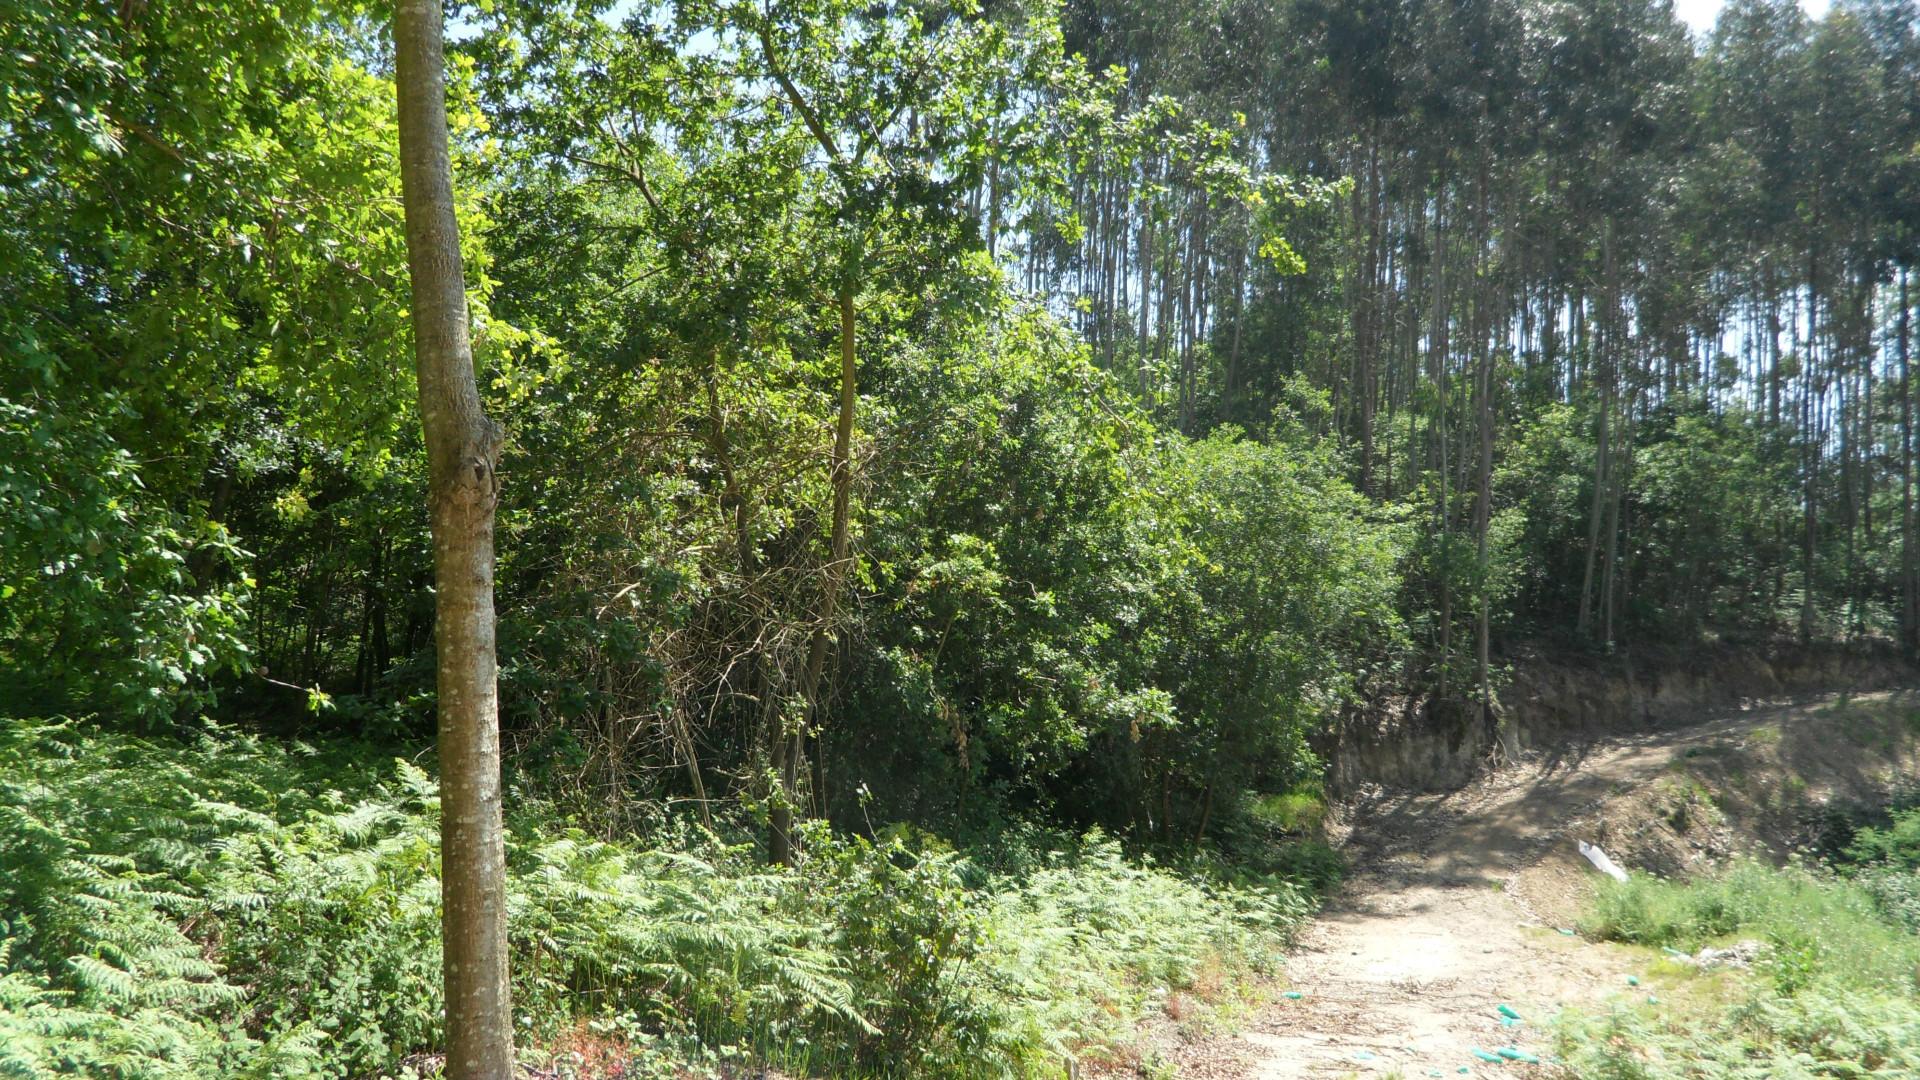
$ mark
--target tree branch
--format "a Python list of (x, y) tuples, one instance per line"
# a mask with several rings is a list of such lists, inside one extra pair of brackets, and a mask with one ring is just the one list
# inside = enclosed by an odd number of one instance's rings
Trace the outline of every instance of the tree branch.
[(769, 18), (763, 17), (755, 28), (768, 69), (802, 118), (803, 122), (835, 165), (844, 164), (839, 147), (797, 86), (779, 63), (768, 26)]

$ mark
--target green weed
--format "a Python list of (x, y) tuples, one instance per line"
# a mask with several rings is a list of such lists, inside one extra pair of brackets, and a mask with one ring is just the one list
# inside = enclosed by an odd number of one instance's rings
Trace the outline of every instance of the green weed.
[(1920, 1070), (1920, 1007), (1913, 995), (1920, 956), (1920, 940), (1892, 920), (1872, 888), (1825, 871), (1797, 865), (1779, 869), (1744, 861), (1713, 877), (1685, 883), (1642, 877), (1602, 888), (1581, 928), (1593, 936), (1691, 951), (1704, 943), (1739, 938), (1761, 939), (1769, 946), (1733, 1006), (1693, 1012), (1619, 1006), (1605, 1014), (1567, 1014), (1557, 1036), (1568, 1065), (1577, 1077), (1659, 1080), (1699, 1077), (1913, 1076)]

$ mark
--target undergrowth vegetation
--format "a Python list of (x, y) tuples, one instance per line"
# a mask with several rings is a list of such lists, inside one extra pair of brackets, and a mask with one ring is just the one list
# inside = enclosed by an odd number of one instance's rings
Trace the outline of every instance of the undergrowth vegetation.
[(1884, 913), (1904, 927), (1909, 933), (1920, 934), (1920, 806), (1896, 811), (1884, 826), (1867, 826), (1857, 830), (1845, 850), (1845, 859), (1853, 865), (1853, 880), (1874, 898)]
[[(751, 847), (704, 830), (663, 828), (645, 847), (597, 839), (524, 792), (509, 805), (509, 863), (515, 1011), (523, 1047), (563, 1048), (585, 1031), (643, 1076), (755, 1059), (813, 1076), (1052, 1076), (1064, 1053), (1122, 1047), (1144, 1005), (1201, 977), (1236, 979), (1268, 966), (1309, 905), (1304, 890), (1279, 880), (1224, 882), (1128, 860), (1113, 840), (1026, 831), (1003, 837), (986, 860), (910, 833), (870, 841), (817, 830), (797, 871), (768, 870)], [(184, 741), (102, 732), (83, 722), (7, 721), (0, 737), (0, 1075), (150, 1078), (392, 1076), (432, 1072), (441, 1029), (437, 796), (422, 769), (365, 747), (271, 742), (209, 726)]]
[(1575, 1076), (1608, 1080), (1662, 1080), (1688, 1078), (1912, 1077), (1920, 1074), (1920, 935), (1916, 912), (1919, 817), (1903, 813), (1889, 829), (1863, 828), (1833, 866), (1796, 862), (1781, 869), (1747, 861), (1690, 883), (1641, 876), (1602, 888), (1582, 929), (1608, 939), (1683, 951), (1740, 940), (1764, 943), (1750, 971), (1693, 1008), (1669, 1008), (1650, 998), (1647, 1007), (1618, 1004), (1606, 1015), (1571, 1015), (1562, 1022), (1562, 1049)]

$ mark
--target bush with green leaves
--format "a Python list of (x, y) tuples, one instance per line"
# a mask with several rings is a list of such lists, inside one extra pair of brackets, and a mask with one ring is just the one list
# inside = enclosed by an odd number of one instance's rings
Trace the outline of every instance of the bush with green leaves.
[(1844, 853), (1845, 859), (1852, 863), (1885, 866), (1901, 870), (1920, 870), (1920, 808), (1910, 808), (1895, 812), (1885, 826), (1865, 826), (1856, 830)]
[[(846, 792), (867, 791), (876, 816), (959, 822), (985, 815), (996, 799), (1144, 841), (1186, 844), (1223, 821), (1250, 788), (1284, 788), (1314, 772), (1308, 740), (1370, 674), (1393, 661), (1403, 636), (1395, 608), (1406, 537), (1344, 479), (1345, 462), (1329, 445), (1286, 436), (1260, 442), (1230, 428), (1198, 441), (1159, 431), (1121, 385), (1047, 314), (1007, 303), (996, 325), (945, 327), (933, 346), (908, 348), (888, 371), (875, 425), (890, 452), (877, 457), (865, 541), (870, 577), (848, 652), (851, 670), (834, 737), (860, 749), (838, 763)], [(1302, 409), (1326, 408), (1324, 395), (1303, 394)]]
[[(1190, 801), (1185, 814), (1165, 813), (1164, 833), (1201, 838), (1221, 807), (1236, 807), (1243, 791), (1285, 790), (1318, 780), (1319, 764), (1308, 744), (1369, 679), (1393, 665), (1404, 631), (1395, 607), (1407, 540), (1389, 516), (1379, 511), (1341, 475), (1345, 464), (1329, 445), (1286, 436), (1283, 426), (1269, 442), (1255, 441), (1230, 428), (1178, 447), (1174, 462), (1159, 478), (1194, 556), (1183, 565), (1183, 589), (1165, 602), (1157, 633), (1164, 639), (1156, 682), (1171, 694), (1174, 723), (1157, 737), (1150, 775), (1164, 769)], [(1325, 398), (1315, 394), (1307, 407), (1325, 409)]]
[[(182, 691), (247, 655), (242, 629), (249, 583), (234, 576), (210, 588), (195, 579), (244, 557), (222, 525), (176, 511), (148, 495), (136, 455), (112, 435), (111, 426), (127, 422), (59, 407), (39, 392), (11, 401), (0, 388), (0, 537), (0, 682), (0, 692), (19, 709), (35, 701), (87, 700), (144, 715), (167, 715)], [(126, 403), (107, 397), (98, 408), (108, 414), (127, 414)]]
[(1854, 826), (1849, 822), (1844, 825), (1852, 832), (1837, 860), (1853, 882), (1874, 899), (1884, 913), (1912, 933), (1920, 934), (1920, 807), (1898, 806), (1878, 825)]

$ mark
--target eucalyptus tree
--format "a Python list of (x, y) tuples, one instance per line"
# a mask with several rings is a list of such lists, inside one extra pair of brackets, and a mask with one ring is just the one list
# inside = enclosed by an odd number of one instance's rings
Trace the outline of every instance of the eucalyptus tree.
[(1888, 397), (1896, 414), (1886, 441), (1887, 455), (1897, 467), (1895, 508), (1901, 540), (1897, 573), (1901, 639), (1908, 655), (1920, 655), (1920, 540), (1916, 534), (1914, 486), (1915, 463), (1913, 385), (1910, 364), (1915, 347), (1912, 278), (1920, 263), (1920, 11), (1902, 0), (1867, 0), (1851, 5), (1869, 37), (1880, 71), (1879, 85), (1885, 125), (1878, 163), (1881, 171), (1874, 193), (1874, 234), (1890, 281), (1884, 306), (1890, 309), (1890, 327), (1883, 327), (1883, 340), (1891, 337), (1890, 360), (1898, 364), (1898, 379), (1889, 378), (1894, 393)]

